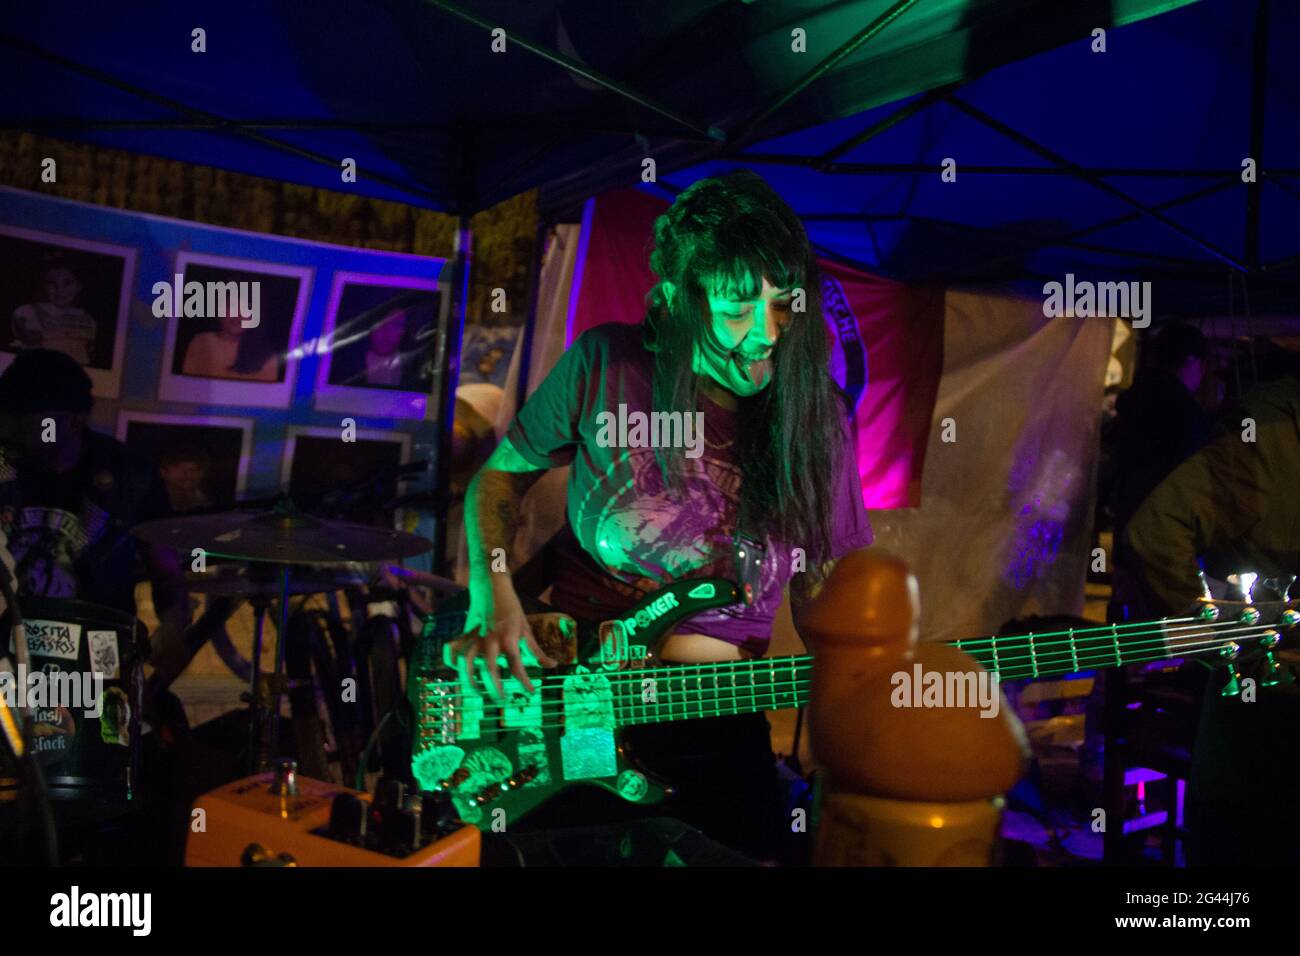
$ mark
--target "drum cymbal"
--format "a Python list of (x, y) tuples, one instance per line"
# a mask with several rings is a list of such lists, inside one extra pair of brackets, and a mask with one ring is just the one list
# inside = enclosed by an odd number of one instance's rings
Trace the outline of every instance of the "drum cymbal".
[(148, 543), (173, 547), (187, 557), (196, 547), (211, 556), (237, 560), (292, 564), (329, 564), (393, 560), (421, 554), (432, 547), (431, 542), (418, 536), (394, 530), (312, 517), (287, 506), (270, 511), (238, 511), (174, 517), (147, 522), (133, 528), (132, 533)]

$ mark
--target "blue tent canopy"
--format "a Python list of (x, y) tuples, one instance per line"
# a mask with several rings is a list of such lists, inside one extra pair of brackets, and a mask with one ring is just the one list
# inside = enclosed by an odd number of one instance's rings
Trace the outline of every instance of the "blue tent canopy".
[[(739, 164), (757, 166), (806, 218), (815, 242), (828, 253), (907, 280), (998, 280), (1075, 275), (1152, 280), (1159, 311), (1224, 311), (1246, 275), (1253, 311), (1299, 312), (1300, 129), (1296, 128), (1300, 6), (1288, 0), (1089, 0), (1063, 5), (1014, 0), (665, 0), (651, 5), (601, 0), (475, 0), (328, 0), (173, 4), (143, 0), (130, 7), (56, 0), (12, 6), (0, 24), (5, 127), (467, 214), (538, 185), (547, 217), (570, 215), (578, 201), (604, 189), (637, 183), (646, 155), (658, 162), (659, 188), (678, 189), (702, 175)], [(1257, 185), (1241, 183), (1241, 161), (1251, 155), (1260, 165)], [(344, 156), (357, 160), (358, 182), (343, 185), (339, 167)], [(957, 163), (957, 182), (942, 182), (938, 164), (949, 156)], [(1092, 30), (1106, 29), (1106, 53), (1092, 52)], [(205, 30), (206, 53), (192, 51), (193, 29)], [(504, 29), (505, 51), (492, 49), (495, 27)], [(806, 53), (793, 54), (801, 30)]]
[[(1089, 37), (989, 71), (957, 86), (915, 96), (759, 143), (726, 160), (710, 159), (664, 176), (659, 186), (671, 194), (700, 178), (739, 165), (757, 168), (800, 213), (814, 242), (826, 253), (905, 281), (1061, 281), (1068, 272), (1082, 279), (1151, 281), (1156, 314), (1300, 313), (1300, 34), (1300, 4), (1207, 0), (1107, 33), (1105, 53), (1094, 52)], [(1243, 161), (1254, 158), (1256, 182), (1243, 182)], [(955, 163), (956, 181), (945, 181), (939, 172), (949, 158)]]

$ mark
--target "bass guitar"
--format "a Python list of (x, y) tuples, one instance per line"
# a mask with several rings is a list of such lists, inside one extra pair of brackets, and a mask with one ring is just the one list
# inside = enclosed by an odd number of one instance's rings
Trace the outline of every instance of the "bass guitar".
[[(487, 677), (474, 681), (457, 662), (453, 642), (464, 635), (467, 592), (451, 597), (427, 620), (411, 661), (407, 693), (415, 715), (412, 772), (421, 790), (448, 793), (463, 821), (488, 829), (516, 819), (561, 790), (576, 784), (595, 784), (638, 804), (662, 800), (670, 789), (639, 767), (621, 732), (628, 726), (799, 707), (807, 703), (813, 657), (806, 655), (699, 664), (667, 664), (656, 658), (656, 646), (678, 623), (704, 610), (738, 604), (750, 595), (721, 577), (681, 581), (655, 592), (615, 621), (583, 622), (525, 599), (525, 610), (540, 648), (562, 666), (544, 671), (524, 648), (526, 668), (537, 690), (532, 695), (502, 666), (503, 700), (481, 692)], [(1226, 665), (1225, 694), (1238, 692), (1247, 675), (1264, 687), (1293, 677), (1276, 655), (1284, 632), (1300, 624), (1300, 614), (1287, 586), (1272, 600), (1202, 598), (1187, 617), (954, 641), (955, 645), (1004, 681), (1048, 677), (1174, 658), (1198, 659)]]

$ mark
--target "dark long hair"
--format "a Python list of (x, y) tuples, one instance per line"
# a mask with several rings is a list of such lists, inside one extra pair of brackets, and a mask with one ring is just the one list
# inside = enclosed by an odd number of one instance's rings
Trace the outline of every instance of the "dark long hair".
[[(739, 399), (737, 458), (744, 472), (739, 504), (742, 528), (803, 548), (812, 560), (824, 560), (829, 553), (832, 494), (844, 436), (841, 419), (846, 411), (828, 371), (829, 343), (822, 316), (820, 272), (802, 223), (784, 200), (756, 173), (743, 169), (722, 177), (700, 180), (684, 191), (656, 221), (650, 267), (660, 280), (648, 295), (644, 331), (646, 345), (654, 354), (653, 400), (656, 411), (698, 409), (699, 377), (692, 371), (692, 357), (711, 332), (710, 291), (733, 290), (756, 295), (765, 276), (775, 287), (804, 289), (805, 309), (792, 315), (775, 348), (773, 379), (758, 395)], [(680, 486), (683, 451), (660, 449), (658, 455), (667, 483)], [(676, 289), (670, 305), (663, 284), (670, 281)]]

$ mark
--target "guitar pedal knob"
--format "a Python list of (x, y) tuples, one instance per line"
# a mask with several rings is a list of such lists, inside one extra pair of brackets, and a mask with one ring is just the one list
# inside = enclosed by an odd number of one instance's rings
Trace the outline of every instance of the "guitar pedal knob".
[(497, 798), (502, 793), (502, 788), (500, 784), (494, 783), (480, 791), (476, 798), (476, 802), (482, 805), (487, 803)]
[(384, 844), (392, 851), (410, 851), (420, 846), (421, 828), (421, 814), (418, 806), (414, 809), (404, 808), (397, 811), (386, 819)]
[(376, 786), (374, 802), (376, 809), (382, 813), (397, 810), (403, 805), (405, 793), (405, 785), (402, 780), (390, 777), (381, 777)]
[(247, 846), (241, 855), (241, 866), (248, 867), (268, 868), (273, 867), (297, 867), (296, 859), (291, 854), (284, 852), (273, 856), (262, 844), (252, 843)]
[(353, 793), (340, 793), (335, 796), (332, 802), (328, 830), (330, 836), (338, 841), (361, 845), (365, 840), (367, 815), (365, 802)]
[(281, 759), (276, 762), (273, 781), (270, 788), (271, 794), (279, 796), (294, 796), (298, 795), (297, 774), (298, 765), (296, 761), (291, 759)]
[(426, 841), (431, 841), (439, 835), (459, 828), (460, 821), (450, 794), (444, 791), (426, 792), (421, 795), (422, 808), (421, 815), (422, 833)]

